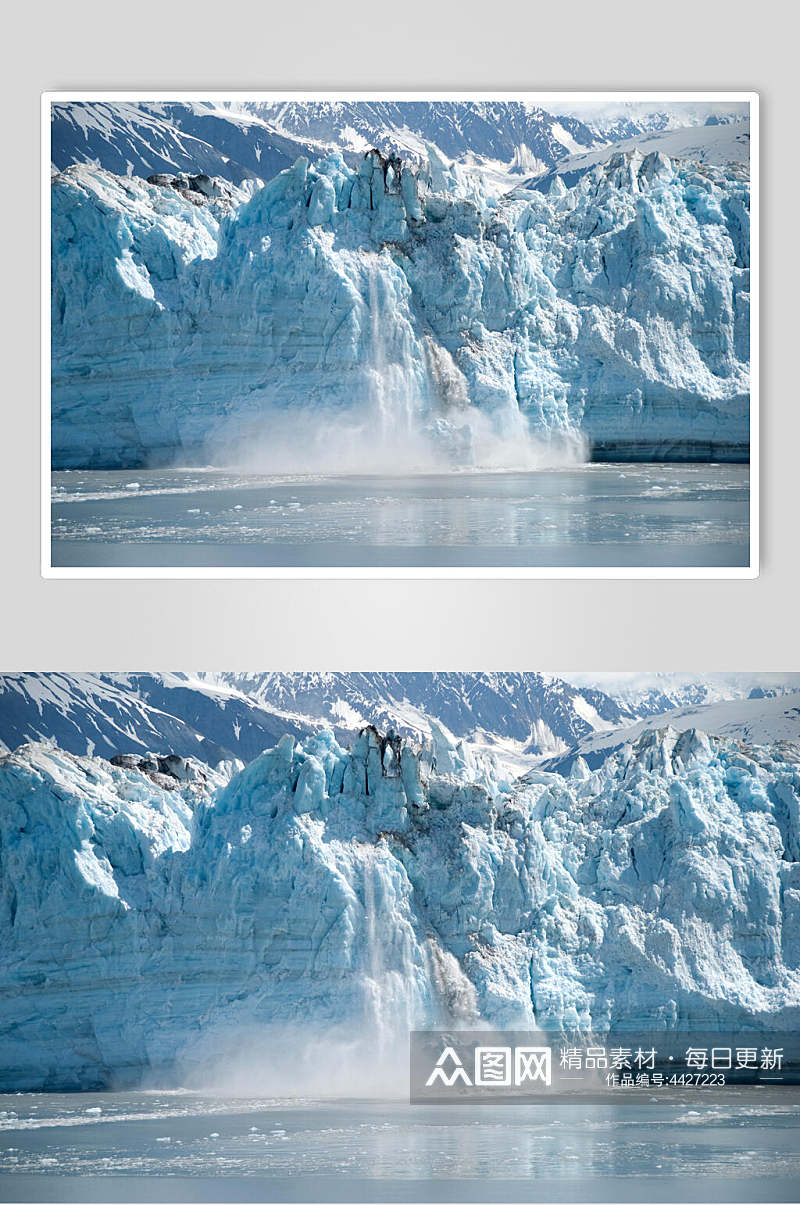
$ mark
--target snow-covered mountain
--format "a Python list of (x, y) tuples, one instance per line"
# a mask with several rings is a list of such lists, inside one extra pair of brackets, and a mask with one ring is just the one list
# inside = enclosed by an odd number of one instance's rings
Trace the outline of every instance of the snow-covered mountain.
[(284, 134), (363, 154), (373, 148), (420, 165), (428, 158), (428, 147), (432, 145), (448, 159), (519, 164), (527, 158), (545, 168), (566, 155), (605, 139), (580, 120), (570, 116), (558, 117), (531, 103), (488, 100), (464, 101), (431, 101), (285, 101), (274, 103), (255, 102), (241, 106), (244, 111), (255, 114)]
[(534, 189), (499, 198), (472, 173), (448, 165), (433, 152), (421, 169), (370, 152), (352, 168), (336, 153), (312, 165), (304, 158), (225, 214), (187, 189), (116, 177), (94, 167), (73, 167), (53, 179), (52, 438), (54, 468), (114, 468), (159, 463), (245, 463), (272, 471), (306, 471), (356, 463), (380, 470), (444, 465), (534, 466), (546, 455), (582, 455), (588, 440), (597, 458), (747, 459), (749, 444), (749, 179), (743, 165), (697, 167), (659, 155), (620, 154), (583, 175), (571, 189), (556, 179), (546, 195)]
[(558, 675), (580, 689), (592, 688), (612, 696), (622, 708), (641, 718), (658, 715), (684, 708), (690, 708), (731, 700), (770, 698), (800, 691), (800, 673), (738, 672), (718, 672), (712, 673), (667, 671), (651, 672), (634, 672), (575, 673), (565, 672)]
[(193, 1071), (245, 1058), (252, 1069), (287, 1047), (299, 1065), (305, 1041), (366, 1041), (371, 1064), (413, 1026), (620, 1027), (794, 1031), (800, 1024), (800, 768), (797, 745), (747, 750), (740, 742), (669, 730), (644, 734), (633, 747), (592, 774), (580, 762), (569, 779), (537, 770), (513, 784), (435, 727), (424, 748), (366, 729), (346, 753), (328, 731), (297, 745), (290, 735), (232, 777), (175, 760), (164, 768), (76, 757), (52, 746), (26, 745), (0, 759), (0, 1090), (92, 1088), (166, 1074), (183, 1082)]
[(74, 164), (92, 164), (119, 175), (146, 178), (154, 173), (205, 175), (223, 178), (239, 186), (244, 180), (266, 180), (292, 164), (299, 155), (313, 153), (315, 147), (277, 132), (254, 115), (246, 116), (207, 103), (130, 103), (62, 102), (51, 106), (51, 162), (57, 173)]
[(220, 682), (212, 689), (186, 675), (80, 674), (7, 674), (0, 676), (0, 745), (9, 750), (28, 740), (48, 740), (73, 753), (88, 753), (108, 758), (119, 753), (195, 756), (212, 765), (234, 758), (249, 761), (288, 732), (299, 736), (313, 732), (318, 725), (307, 719), (278, 713)]
[(589, 128), (594, 130), (600, 138), (609, 143), (613, 143), (644, 134), (671, 129), (677, 125), (686, 126), (700, 123), (687, 120), (678, 122), (669, 114), (662, 110), (649, 113), (622, 114), (603, 121), (588, 121)]
[(287, 733), (300, 740), (329, 727), (342, 744), (350, 744), (368, 724), (420, 741), (430, 739), (432, 721), (476, 753), (492, 754), (508, 773), (522, 773), (543, 758), (551, 768), (569, 769), (579, 752), (594, 764), (645, 730), (670, 725), (682, 732), (689, 727), (762, 745), (800, 737), (798, 704), (800, 697), (796, 675), (642, 675), (643, 683), (626, 685), (606, 675), (578, 675), (575, 684), (553, 674), (436, 672), (398, 673), (376, 672), (255, 673), (206, 672), (38, 673), (0, 675), (0, 748), (11, 750), (28, 741), (49, 740), (68, 752), (109, 758), (117, 754), (196, 757), (212, 766), (236, 759), (249, 762)]
[(117, 174), (145, 177), (155, 173), (206, 173), (239, 184), (246, 178), (270, 179), (302, 154), (318, 156), (337, 149), (353, 163), (372, 147), (420, 165), (427, 157), (430, 143), (446, 156), (475, 165), (482, 163), (506, 165), (509, 171), (545, 171), (563, 156), (607, 139), (574, 117), (556, 117), (537, 106), (518, 102), (300, 101), (236, 103), (186, 102), (86, 102), (54, 103), (51, 112), (51, 160), (59, 173), (74, 164), (90, 163)]
[(710, 127), (737, 123), (747, 119), (748, 105), (734, 102), (730, 107), (711, 106), (707, 104), (682, 101), (674, 105), (666, 104), (662, 107), (651, 111), (646, 111), (640, 102), (626, 102), (609, 106), (603, 115), (584, 115), (587, 126), (608, 143), (613, 143), (651, 133), (700, 126)]
[[(531, 102), (476, 99), (472, 101), (369, 101), (340, 100), (109, 102), (83, 101), (53, 103), (51, 107), (51, 163), (57, 173), (74, 164), (89, 163), (120, 175), (146, 177), (154, 173), (205, 174), (221, 177), (237, 185), (246, 179), (269, 180), (303, 154), (314, 158), (337, 150), (353, 165), (372, 147), (420, 167), (428, 159), (431, 146), (444, 157), (513, 187), (515, 174), (544, 176), (558, 165), (561, 174), (579, 169), (588, 153), (591, 162), (605, 162), (616, 149), (662, 150), (664, 154), (720, 164), (727, 150), (736, 162), (747, 156), (749, 132), (741, 106), (707, 115), (708, 106), (685, 103), (648, 112), (639, 101), (613, 106), (609, 115), (600, 119), (585, 105), (552, 112)], [(719, 127), (735, 124), (740, 128), (721, 138)]]
[(564, 156), (548, 170), (536, 174), (524, 185), (544, 191), (549, 189), (554, 178), (558, 177), (568, 186), (575, 184), (583, 175), (595, 167), (604, 165), (617, 155), (659, 153), (673, 160), (680, 160), (706, 166), (723, 166), (729, 164), (741, 164), (749, 170), (750, 158), (750, 122), (748, 118), (733, 122), (717, 122), (711, 125), (658, 129), (629, 133), (600, 145)]
[(255, 699), (277, 709), (313, 716), (322, 723), (357, 730), (369, 723), (420, 738), (428, 735), (431, 716), (456, 736), (477, 744), (518, 745), (537, 754), (570, 742), (572, 732), (585, 733), (616, 724), (615, 717), (635, 714), (601, 691), (590, 688), (576, 688), (552, 676), (535, 673), (477, 673), (437, 672), (433, 673), (341, 673), (234, 675), (223, 676)]
[(300, 738), (328, 726), (342, 742), (352, 738), (369, 723), (420, 739), (430, 736), (431, 719), (471, 744), (495, 751), (502, 760), (521, 758), (522, 768), (537, 756), (564, 751), (597, 728), (616, 727), (637, 715), (599, 690), (573, 687), (559, 679), (534, 673), (261, 673), (138, 673), (54, 674), (7, 674), (0, 677), (0, 742), (7, 750), (31, 740), (51, 740), (70, 753), (108, 757), (120, 753), (195, 756), (211, 764), (235, 758), (248, 762), (287, 733)]
[(579, 756), (591, 767), (597, 766), (611, 756), (622, 754), (639, 740), (643, 733), (668, 727), (679, 733), (696, 729), (715, 736), (733, 738), (749, 746), (767, 745), (781, 741), (800, 743), (800, 691), (770, 697), (757, 689), (753, 697), (730, 699), (719, 702), (685, 706), (648, 715), (635, 723), (590, 734), (580, 740), (575, 747), (563, 755), (543, 762), (546, 768), (569, 772)]

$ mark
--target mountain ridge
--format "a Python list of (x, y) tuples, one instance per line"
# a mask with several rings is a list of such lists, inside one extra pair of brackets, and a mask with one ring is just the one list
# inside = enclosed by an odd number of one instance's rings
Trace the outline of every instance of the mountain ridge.
[[(757, 744), (800, 737), (800, 711), (792, 727), (800, 692), (788, 679), (785, 693), (774, 684), (761, 687), (744, 676), (741, 685), (685, 682), (632, 696), (540, 673), (384, 672), (200, 672), (66, 674), (62, 673), (7, 674), (0, 676), (0, 744), (10, 750), (29, 740), (50, 739), (72, 754), (110, 757), (116, 754), (196, 756), (213, 765), (236, 759), (247, 763), (288, 734), (300, 740), (328, 727), (341, 742), (352, 743), (363, 728), (374, 725), (412, 739), (430, 739), (432, 721), (476, 751), (494, 754), (504, 765), (519, 772), (537, 763), (567, 773), (579, 755), (595, 764), (647, 730), (673, 726), (741, 737)], [(717, 698), (723, 689), (733, 698)]]
[(338, 150), (353, 162), (372, 147), (421, 163), (431, 143), (444, 155), (456, 159), (472, 154), (511, 165), (523, 150), (545, 170), (564, 154), (604, 139), (575, 117), (555, 117), (542, 108), (518, 102), (323, 101), (227, 103), (175, 102), (63, 102), (53, 104), (51, 114), (52, 165), (59, 172), (76, 163), (94, 163), (118, 174), (146, 177), (158, 172), (200, 172), (220, 176), (239, 186), (245, 178), (267, 181), (302, 154), (313, 157)]
[(288, 733), (301, 738), (329, 726), (340, 739), (353, 739), (364, 725), (378, 724), (417, 738), (428, 733), (431, 719), (440, 723), (456, 737), (506, 753), (534, 748), (538, 753), (564, 750), (595, 726), (616, 724), (632, 714), (598, 690), (577, 688), (539, 674), (333, 673), (329, 674), (141, 673), (67, 674), (7, 674), (0, 677), (0, 742), (10, 749), (28, 740), (50, 738), (70, 753), (110, 756), (117, 753), (193, 755), (214, 763), (234, 758), (249, 761)]

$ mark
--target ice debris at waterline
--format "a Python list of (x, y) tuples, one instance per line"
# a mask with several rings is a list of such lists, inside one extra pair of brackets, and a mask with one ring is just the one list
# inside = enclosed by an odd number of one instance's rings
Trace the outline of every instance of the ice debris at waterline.
[(588, 440), (599, 456), (653, 459), (747, 459), (749, 443), (749, 177), (746, 165), (710, 166), (632, 151), (590, 170), (570, 189), (557, 177), (547, 193), (520, 188), (504, 195), (431, 149), (419, 169), (371, 150), (354, 169), (336, 152), (313, 164), (304, 157), (256, 191), (203, 177), (146, 181), (79, 164), (54, 177), (52, 187), (52, 423), (54, 468), (113, 468), (172, 462), (227, 463), (237, 459), (271, 471), (387, 470), (439, 464), (512, 467), (583, 454)]
[(797, 1028), (800, 1023), (800, 749), (789, 743), (758, 747), (669, 728), (644, 734), (592, 772), (579, 760), (568, 777), (534, 770), (514, 783), (433, 721), (433, 740), (420, 746), (367, 727), (346, 753), (327, 730), (298, 743), (289, 735), (244, 768), (170, 760), (80, 758), (43, 743), (25, 745), (0, 759), (0, 868), (2, 872), (0, 1038), (2, 1090), (88, 1087), (175, 1068), (182, 1075), (227, 1047), (281, 1025), (405, 1038), (411, 1025), (586, 1026)]

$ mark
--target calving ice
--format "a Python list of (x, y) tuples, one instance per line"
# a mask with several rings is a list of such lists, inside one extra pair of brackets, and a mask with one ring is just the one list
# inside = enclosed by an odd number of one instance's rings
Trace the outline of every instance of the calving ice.
[(255, 99), (226, 106), (78, 102), (53, 106), (51, 428), (54, 564), (301, 566), (596, 566), (621, 565), (747, 567), (751, 293), (749, 103), (738, 99), (699, 127), (696, 105), (659, 116), (646, 109), (622, 131), (529, 102), (273, 102)]
[[(385, 455), (387, 440), (401, 460), (490, 464), (494, 453), (480, 439), (589, 440), (608, 457), (748, 457), (748, 176), (744, 168), (673, 164), (658, 152), (621, 154), (588, 172), (569, 190), (557, 176), (546, 193), (522, 187), (500, 197), (434, 155), (421, 169), (371, 150), (353, 168), (337, 153), (312, 163), (303, 158), (232, 209), (196, 203), (168, 184), (125, 179), (90, 166), (73, 166), (53, 180), (53, 467), (133, 467), (182, 458), (198, 462), (253, 453), (253, 439), (271, 469), (317, 468), (313, 448), (290, 444), (293, 424), (318, 435), (320, 454), (342, 425), (359, 424), (365, 452)], [(522, 451), (507, 449), (511, 465), (525, 463)], [(268, 454), (275, 430), (282, 462)]]
[(4, 977), (0, 1018), (5, 1088), (87, 1087), (156, 1075), (179, 1081), (240, 1058), (243, 1047), (269, 1065), (276, 1044), (300, 1052), (308, 1043), (365, 1041), (375, 1061), (412, 1028), (502, 1028), (594, 1032), (639, 1029), (793, 1031), (800, 1021), (800, 885), (797, 880), (800, 791), (796, 747), (790, 743), (756, 746), (666, 726), (614, 751), (593, 773), (580, 758), (567, 776), (534, 767), (518, 778), (499, 762), (433, 723), (423, 743), (364, 728), (345, 750), (325, 728), (299, 742), (289, 735), (245, 766), (169, 759), (80, 757), (43, 743), (23, 744), (0, 762)]

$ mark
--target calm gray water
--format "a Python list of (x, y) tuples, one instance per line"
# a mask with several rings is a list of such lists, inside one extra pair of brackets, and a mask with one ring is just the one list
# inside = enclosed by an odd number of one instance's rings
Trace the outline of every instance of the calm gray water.
[(0, 1097), (0, 1199), (8, 1201), (514, 1201), (798, 1201), (800, 1191), (800, 1091), (759, 1087), (714, 1093), (670, 1090), (669, 1098), (641, 1093), (635, 1104), (585, 1104), (438, 1107), (379, 1102), (227, 1099), (184, 1092), (87, 1093), (70, 1095), (29, 1094)]
[(458, 473), (396, 477), (276, 478), (211, 469), (178, 469), (119, 472), (59, 472), (52, 475), (52, 561), (54, 566), (211, 567), (335, 567), (739, 567), (748, 565), (749, 467), (735, 464), (594, 464), (577, 467), (509, 473)]

